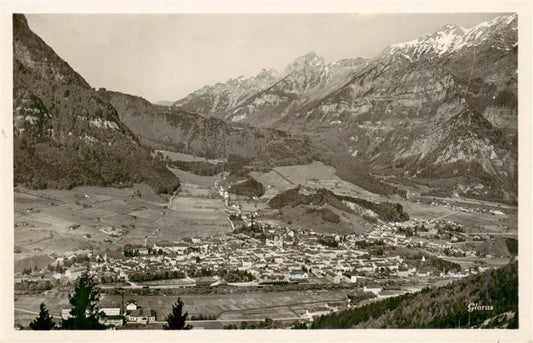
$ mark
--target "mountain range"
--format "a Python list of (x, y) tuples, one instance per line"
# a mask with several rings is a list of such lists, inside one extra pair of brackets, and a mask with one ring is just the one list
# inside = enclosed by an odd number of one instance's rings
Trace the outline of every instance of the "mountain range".
[(101, 89), (97, 92), (101, 99), (107, 101), (116, 109), (120, 119), (138, 138), (145, 145), (153, 149), (178, 151), (208, 158), (233, 159), (237, 158), (258, 168), (269, 168), (280, 165), (303, 164), (319, 159), (320, 151), (311, 145), (310, 140), (304, 135), (291, 134), (281, 130), (255, 127), (249, 125), (229, 123), (214, 117), (203, 116), (196, 113), (173, 107), (155, 105), (140, 97)]
[(452, 24), (408, 42), (390, 45), (374, 58), (351, 58), (329, 63), (313, 52), (297, 58), (281, 72), (265, 68), (254, 77), (237, 77), (226, 82), (203, 87), (168, 106), (153, 104), (140, 97), (102, 89), (96, 91), (43, 41), (31, 31), (23, 15), (14, 15), (14, 114), (15, 182), (36, 187), (54, 187), (67, 188), (82, 184), (125, 185), (135, 182), (147, 182), (160, 191), (170, 193), (177, 189), (179, 181), (150, 151), (156, 149), (177, 151), (205, 157), (231, 159), (254, 169), (267, 170), (275, 166), (307, 163), (316, 159), (334, 167), (340, 177), (375, 193), (405, 195), (396, 186), (414, 184), (427, 188), (427, 195), (456, 195), (514, 203), (517, 199), (517, 16), (511, 13), (467, 29)]
[(251, 124), (258, 127), (279, 128), (310, 137), (314, 144), (357, 157), (369, 163), (376, 172), (396, 176), (397, 181), (407, 178), (432, 186), (434, 195), (457, 195), (511, 202), (516, 202), (517, 184), (517, 16), (511, 13), (467, 29), (454, 25), (447, 25), (435, 32), (408, 42), (390, 45), (374, 58), (368, 59), (359, 58), (343, 60), (328, 64), (314, 52), (299, 57), (280, 73), (266, 69), (255, 77), (231, 79), (227, 82), (204, 87), (175, 102), (172, 107), (201, 113), (231, 122)]
[(144, 181), (161, 193), (171, 193), (179, 189), (179, 180), (153, 152), (157, 149), (183, 152), (210, 158), (220, 158), (228, 160), (238, 169), (246, 165), (256, 169), (267, 169), (279, 165), (304, 164), (320, 158), (321, 151), (310, 144), (310, 140), (306, 136), (287, 133), (281, 130), (254, 127), (247, 125), (228, 123), (216, 118), (203, 116), (197, 113), (153, 104), (140, 97), (101, 89), (95, 90), (40, 38), (30, 30), (26, 18), (22, 15), (13, 15), (14, 70), (13, 77), (14, 82), (13, 115), (15, 184), (38, 188), (70, 188), (80, 185), (125, 186)]

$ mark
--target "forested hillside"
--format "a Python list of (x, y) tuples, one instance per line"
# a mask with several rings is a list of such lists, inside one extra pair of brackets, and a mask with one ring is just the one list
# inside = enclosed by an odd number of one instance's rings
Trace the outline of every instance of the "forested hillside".
[(276, 195), (269, 201), (269, 205), (273, 208), (279, 209), (285, 207), (292, 207), (300, 205), (321, 205), (328, 204), (343, 211), (350, 212), (352, 211), (348, 204), (355, 204), (363, 208), (369, 209), (378, 215), (380, 219), (389, 222), (401, 222), (409, 219), (409, 215), (403, 211), (403, 207), (399, 204), (386, 202), (377, 203), (354, 197), (337, 195), (329, 190), (322, 188), (317, 190), (311, 194), (302, 194), (301, 187), (297, 187), (285, 191)]
[[(468, 277), (444, 287), (431, 289), (427, 288), (420, 293), (404, 295), (387, 299), (356, 308), (320, 317), (312, 325), (313, 329), (326, 328), (461, 328), (477, 326), (486, 327), (518, 328), (518, 262), (513, 262), (504, 267)], [(480, 306), (491, 306), (493, 310), (474, 310), (469, 312), (469, 304), (476, 304)]]
[(97, 95), (90, 85), (63, 60), (41, 39), (31, 31), (24, 15), (13, 15), (13, 108), (14, 160), (14, 183), (36, 188), (71, 188), (79, 185), (128, 186), (134, 183), (146, 182), (160, 193), (171, 193), (179, 187), (179, 180), (159, 161), (152, 158), (148, 149), (140, 145), (133, 133), (121, 122), (115, 109), (112, 105)]

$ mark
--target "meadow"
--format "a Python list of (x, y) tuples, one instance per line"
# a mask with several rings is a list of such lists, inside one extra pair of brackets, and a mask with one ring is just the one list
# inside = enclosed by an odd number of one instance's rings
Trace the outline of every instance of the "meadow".
[[(161, 198), (145, 185), (140, 184), (130, 188), (119, 189), (110, 187), (77, 187), (70, 190), (31, 190), (19, 187), (15, 188), (15, 272), (36, 264), (41, 268), (50, 262), (51, 258), (64, 254), (121, 249), (126, 244), (144, 244), (146, 237), (148, 244), (165, 241), (176, 241), (188, 237), (206, 237), (214, 235), (222, 235), (231, 230), (224, 211), (224, 204), (214, 191), (202, 186), (182, 184), (186, 191), (175, 196), (168, 202)], [(36, 256), (49, 258), (35, 260)]]
[[(488, 201), (460, 198), (441, 198), (419, 195), (423, 191), (428, 191), (424, 185), (417, 189), (413, 187), (408, 187), (412, 195), (409, 199), (404, 199), (396, 195), (385, 196), (372, 193), (339, 178), (336, 174), (335, 169), (320, 162), (314, 162), (309, 164), (280, 167), (275, 168), (267, 173), (252, 172), (251, 175), (266, 186), (266, 193), (260, 198), (266, 200), (283, 191), (300, 185), (315, 189), (324, 188), (331, 190), (336, 194), (362, 198), (376, 202), (396, 202), (401, 204), (406, 212), (412, 217), (423, 219), (448, 219), (460, 223), (473, 230), (486, 229), (494, 233), (499, 233), (508, 228), (510, 232), (516, 235), (518, 223), (517, 218), (517, 207)], [(443, 206), (430, 206), (431, 201), (446, 201), (451, 204), (465, 208), (496, 209), (502, 211), (505, 215), (495, 215), (488, 213), (459, 211)]]

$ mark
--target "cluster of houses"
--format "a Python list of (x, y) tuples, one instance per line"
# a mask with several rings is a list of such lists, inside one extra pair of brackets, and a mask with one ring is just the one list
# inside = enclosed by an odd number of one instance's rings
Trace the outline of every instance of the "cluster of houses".
[(492, 208), (492, 209), (473, 207), (465, 207), (453, 204), (448, 201), (444, 200), (439, 200), (441, 201), (432, 201), (429, 206), (439, 207), (443, 207), (448, 208), (454, 211), (459, 211), (469, 213), (488, 213), (494, 215), (505, 216), (505, 213), (499, 209), (496, 209)]
[[(157, 321), (157, 313), (154, 309), (140, 307), (135, 300), (130, 300), (125, 305), (110, 307), (100, 307), (100, 322), (108, 326), (119, 327), (125, 324), (146, 324)], [(67, 308), (61, 310), (61, 317), (64, 321), (71, 317), (70, 313), (71, 309)]]
[[(74, 281), (86, 270), (88, 260), (90, 273), (103, 283), (114, 281), (101, 287), (116, 287), (118, 281), (121, 287), (147, 287), (145, 283), (129, 279), (134, 275), (162, 272), (179, 272), (180, 279), (173, 279), (170, 283), (172, 288), (181, 287), (213, 287), (225, 284), (238, 287), (255, 286), (289, 283), (356, 283), (369, 288), (363, 291), (375, 293), (378, 299), (403, 294), (409, 290), (394, 291), (387, 289), (376, 289), (368, 286), (376, 280), (401, 279), (403, 284), (415, 286), (426, 283), (435, 278), (460, 278), (483, 270), (474, 269), (455, 272), (437, 270), (426, 262), (424, 255), (416, 263), (399, 254), (375, 254), (376, 248), (388, 246), (411, 248), (419, 248), (435, 256), (443, 256), (445, 250), (461, 256), (472, 256), (476, 254), (446, 240), (438, 238), (439, 226), (454, 224), (447, 221), (413, 219), (409, 222), (376, 224), (371, 231), (362, 234), (334, 235), (317, 233), (309, 230), (264, 226), (262, 240), (243, 233), (233, 232), (227, 235), (203, 239), (191, 238), (177, 242), (158, 242), (151, 245), (134, 247), (135, 254), (126, 258), (115, 258), (88, 253), (83, 263), (65, 263), (74, 260), (76, 256), (63, 256), (56, 259), (55, 264), (69, 266), (61, 270), (52, 272), (52, 278)], [(156, 320), (156, 313), (151, 309), (138, 308), (128, 303), (123, 311), (119, 308), (103, 308), (107, 321), (113, 325), (120, 322), (145, 323)], [(223, 270), (244, 272), (253, 278), (238, 282), (225, 280)], [(188, 274), (190, 270), (209, 270), (212, 275), (197, 277)], [(425, 230), (420, 230), (414, 235), (405, 233), (408, 229), (422, 226)], [(331, 245), (321, 243), (325, 241), (336, 242)], [(159, 288), (166, 287), (164, 281)]]
[[(456, 246), (452, 243), (463, 241), (465, 237), (475, 239), (475, 236), (471, 237), (465, 234), (456, 232), (449, 233), (447, 236), (442, 236), (438, 229), (439, 225), (446, 226), (446, 225), (460, 227), (452, 221), (448, 220), (424, 219), (412, 219), (411, 221), (400, 223), (388, 223), (377, 225), (372, 232), (368, 233), (365, 238), (368, 241), (383, 241), (384, 244), (396, 247), (410, 247), (423, 248), (423, 250), (434, 254), (440, 256), (448, 255), (461, 257), (472, 256), (476, 256), (476, 250), (469, 250), (464, 247)], [(425, 231), (417, 231), (415, 235), (409, 236), (403, 232), (417, 226), (423, 226)]]
[[(462, 256), (475, 256), (475, 252), (466, 250), (439, 236), (439, 227), (454, 225), (451, 221), (414, 219), (403, 223), (383, 223), (375, 225), (372, 231), (360, 234), (337, 235), (317, 233), (309, 230), (267, 226), (262, 229), (262, 240), (236, 231), (227, 235), (203, 239), (191, 238), (177, 242), (158, 242), (148, 246), (128, 247), (135, 252), (126, 258), (115, 258), (87, 253), (82, 263), (76, 263), (76, 255), (58, 257), (53, 264), (69, 266), (51, 273), (54, 279), (76, 280), (87, 268), (88, 261), (90, 273), (101, 281), (108, 277), (133, 287), (143, 287), (130, 280), (131, 275), (136, 274), (179, 271), (181, 279), (172, 281), (172, 286), (191, 287), (213, 287), (225, 284), (240, 287), (290, 283), (360, 283), (362, 292), (375, 294), (375, 299), (382, 299), (418, 291), (433, 278), (460, 278), (487, 269), (480, 267), (456, 272), (436, 270), (427, 263), (424, 254), (416, 262), (398, 254), (375, 254), (376, 248), (390, 246), (401, 248), (420, 248), (434, 256), (443, 256), (445, 251)], [(155, 310), (138, 306), (135, 301), (129, 301), (125, 305), (102, 307), (102, 320), (106, 325), (117, 326), (134, 323), (143, 324), (157, 321), (157, 314)], [(245, 282), (229, 282), (222, 276), (217, 276), (217, 270), (245, 272), (254, 278)], [(378, 281), (393, 278), (403, 280), (401, 289), (384, 288)], [(195, 277), (187, 274), (191, 270), (210, 270), (214, 275)], [(310, 316), (320, 312), (328, 313), (338, 308), (332, 305), (309, 312)], [(60, 315), (65, 319), (70, 316), (70, 309), (64, 309)], [(414, 234), (406, 234), (411, 228), (424, 226)], [(331, 241), (335, 244), (323, 244)]]
[[(415, 220), (405, 223), (389, 223), (376, 225), (372, 231), (358, 235), (352, 234), (343, 236), (322, 234), (306, 230), (268, 227), (263, 230), (265, 239), (257, 239), (242, 233), (234, 232), (228, 235), (204, 239), (192, 238), (177, 242), (154, 243), (151, 247), (143, 246), (134, 247), (135, 254), (126, 259), (120, 258), (109, 258), (105, 255), (90, 256), (89, 269), (97, 278), (115, 280), (132, 284), (129, 279), (130, 275), (135, 274), (179, 271), (181, 276), (191, 270), (211, 270), (215, 276), (220, 270), (248, 272), (254, 279), (249, 282), (242, 282), (237, 285), (254, 285), (293, 282), (311, 282), (317, 278), (336, 284), (343, 282), (356, 283), (358, 279), (371, 278), (385, 274), (389, 277), (405, 278), (446, 277), (460, 277), (429, 268), (420, 267), (420, 262), (415, 266), (401, 256), (379, 255), (369, 252), (375, 245), (414, 248), (420, 248), (437, 256), (444, 255), (444, 251), (461, 256), (475, 256), (475, 252), (465, 250), (444, 239), (436, 239), (438, 220)], [(52, 278), (74, 280), (88, 267), (80, 264), (74, 264), (62, 272), (55, 272)], [(182, 280), (183, 287), (200, 286), (206, 283), (200, 279), (192, 277)], [(424, 225), (425, 229), (414, 236), (405, 234), (405, 228)], [(336, 242), (335, 248), (321, 243), (325, 239)], [(219, 285), (226, 282), (216, 277), (209, 285)], [(55, 264), (62, 264), (71, 257), (58, 257)]]

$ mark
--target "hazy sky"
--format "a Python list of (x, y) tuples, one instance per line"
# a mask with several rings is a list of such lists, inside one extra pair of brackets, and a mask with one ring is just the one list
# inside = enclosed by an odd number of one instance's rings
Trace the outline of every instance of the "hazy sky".
[(145, 14), (106, 14), (31, 14), (27, 16), (31, 28), (94, 87), (105, 87), (109, 89), (142, 96), (151, 101), (176, 100), (205, 85), (224, 82), (230, 78), (255, 75), (263, 68), (273, 68), (281, 72), (293, 59), (313, 50), (328, 62), (351, 57), (373, 57), (389, 44), (407, 41), (437, 30), (446, 24), (452, 23), (468, 28), (499, 15), (487, 13), (482, 14), (310, 14)]

